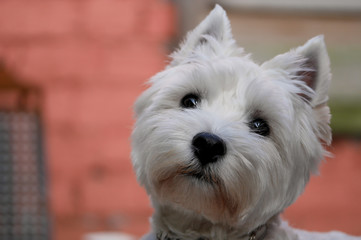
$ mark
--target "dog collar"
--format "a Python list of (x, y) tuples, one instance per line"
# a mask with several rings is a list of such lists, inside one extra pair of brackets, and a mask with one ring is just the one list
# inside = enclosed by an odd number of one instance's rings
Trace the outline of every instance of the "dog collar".
[(267, 224), (263, 224), (265, 225), (262, 225), (258, 227), (254, 230), (245, 236), (244, 235), (245, 239), (248, 237), (248, 240), (263, 240), (265, 237), (267, 233)]
[[(265, 224), (258, 227), (252, 231), (246, 234), (239, 237), (238, 239), (241, 240), (263, 240), (267, 234), (267, 224)], [(163, 232), (158, 232), (156, 235), (156, 239), (159, 240), (186, 240), (181, 238), (172, 236), (173, 237), (167, 236), (169, 235)], [(211, 240), (211, 239), (203, 237), (200, 237), (195, 240)]]

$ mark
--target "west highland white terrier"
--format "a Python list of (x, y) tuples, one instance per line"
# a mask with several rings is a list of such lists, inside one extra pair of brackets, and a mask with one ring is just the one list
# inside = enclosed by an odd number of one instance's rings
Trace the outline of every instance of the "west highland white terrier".
[(314, 37), (304, 45), (272, 59), (260, 65), (256, 64), (236, 44), (232, 35), (229, 21), (224, 10), (219, 5), (188, 35), (180, 48), (171, 55), (172, 60), (165, 70), (157, 74), (150, 80), (151, 86), (140, 96), (135, 105), (136, 124), (132, 136), (132, 158), (138, 179), (150, 196), (155, 211), (152, 220), (152, 232), (143, 238), (149, 240), (267, 240), (361, 239), (336, 232), (321, 234), (293, 229), (280, 219), (279, 214), (297, 199), (304, 189), (312, 173), (316, 173), (320, 162), (326, 153), (323, 146), (331, 143), (330, 117), (327, 93), (331, 78), (328, 54), (322, 36)]

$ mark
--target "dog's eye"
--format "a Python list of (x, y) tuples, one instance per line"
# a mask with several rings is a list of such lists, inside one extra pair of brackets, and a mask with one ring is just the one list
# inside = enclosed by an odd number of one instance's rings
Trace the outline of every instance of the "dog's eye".
[(188, 94), (184, 96), (181, 101), (181, 106), (184, 108), (196, 108), (198, 103), (199, 103), (199, 99), (200, 100), (198, 96), (194, 94)]
[(249, 124), (251, 131), (257, 134), (264, 136), (268, 136), (270, 133), (270, 129), (268, 123), (264, 120), (260, 118), (259, 118), (252, 120)]

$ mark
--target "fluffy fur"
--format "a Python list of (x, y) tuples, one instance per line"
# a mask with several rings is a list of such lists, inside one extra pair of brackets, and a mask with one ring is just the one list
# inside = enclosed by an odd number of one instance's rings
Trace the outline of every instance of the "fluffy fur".
[[(226, 14), (220, 6), (216, 6), (203, 22), (187, 36), (180, 48), (172, 54), (172, 60), (165, 70), (154, 76), (150, 81), (150, 87), (140, 96), (135, 105), (136, 124), (132, 136), (132, 159), (139, 182), (144, 186), (151, 199), (155, 212), (152, 218), (152, 232), (147, 239), (178, 239), (206, 239), (213, 240), (252, 239), (247, 235), (259, 226), (267, 225), (267, 233), (264, 239), (270, 240), (303, 239), (346, 239), (346, 235), (338, 233), (329, 233), (320, 237), (316, 234), (312, 234), (292, 229), (280, 221), (279, 214), (287, 207), (294, 202), (303, 191), (312, 173), (316, 173), (319, 164), (326, 152), (322, 145), (331, 143), (330, 115), (327, 103), (328, 98), (327, 93), (331, 78), (328, 55), (322, 36), (315, 37), (302, 46), (274, 58), (260, 65), (253, 62), (234, 41)], [(220, 160), (202, 167), (194, 155), (191, 144), (193, 137), (199, 132), (209, 132), (222, 138), (227, 147), (227, 154)], [(270, 128), (270, 136), (260, 136), (250, 130), (249, 122), (256, 118), (261, 118), (266, 120)], [(196, 108), (185, 109), (180, 106), (181, 98), (190, 93), (199, 95), (199, 103)], [(202, 178), (192, 176), (192, 173), (202, 174)]]

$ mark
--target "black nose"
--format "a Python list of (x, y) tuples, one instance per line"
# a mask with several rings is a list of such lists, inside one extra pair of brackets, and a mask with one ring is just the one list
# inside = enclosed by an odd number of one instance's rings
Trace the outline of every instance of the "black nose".
[(220, 159), (220, 158), (226, 154), (226, 146), (224, 142), (221, 138), (214, 134), (205, 132), (202, 132), (195, 135), (192, 141), (193, 150), (195, 155), (203, 166), (209, 163), (215, 162)]

